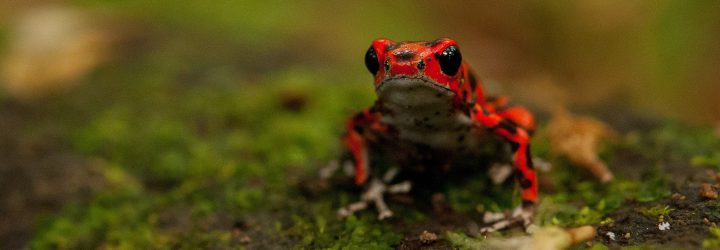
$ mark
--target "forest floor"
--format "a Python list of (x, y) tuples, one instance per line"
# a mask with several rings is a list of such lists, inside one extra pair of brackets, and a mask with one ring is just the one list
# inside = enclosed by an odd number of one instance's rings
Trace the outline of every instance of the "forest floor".
[[(283, 39), (266, 39), (280, 32), (264, 27), (256, 28), (257, 36), (236, 35), (235, 28), (248, 23), (243, 20), (225, 23), (225, 16), (206, 16), (217, 23), (196, 26), (195, 20), (181, 15), (161, 15), (171, 3), (158, 3), (146, 18), (163, 25), (138, 25), (110, 63), (101, 64), (75, 80), (75, 87), (30, 101), (22, 101), (0, 90), (0, 248), (65, 249), (166, 249), (322, 249), (462, 249), (492, 247), (495, 242), (525, 236), (521, 227), (483, 235), (479, 231), (484, 212), (508, 212), (520, 203), (514, 182), (492, 185), (485, 166), (469, 172), (449, 172), (438, 186), (415, 178), (411, 193), (385, 197), (396, 216), (380, 221), (372, 208), (341, 219), (335, 211), (359, 199), (362, 189), (341, 173), (329, 179), (318, 178), (318, 171), (340, 156), (344, 120), (373, 102), (375, 96), (361, 60), (345, 68), (342, 59), (309, 61), (335, 52), (325, 43), (305, 50), (301, 41), (288, 48)], [(573, 247), (595, 249), (667, 246), (681, 248), (720, 247), (720, 202), (717, 198), (720, 164), (720, 132), (715, 128), (694, 125), (662, 117), (646, 117), (617, 103), (571, 111), (598, 119), (616, 131), (616, 138), (603, 142), (598, 153), (616, 177), (605, 184), (552, 151), (546, 127), (552, 116), (529, 106), (538, 115), (539, 127), (532, 144), (532, 154), (553, 166), (539, 173), (540, 198), (533, 223), (540, 227), (570, 228), (590, 225), (598, 231), (596, 237)], [(281, 32), (287, 24), (267, 21), (259, 13), (257, 24), (278, 25)], [(0, 45), (8, 42), (6, 31), (0, 29)], [(295, 11), (292, 6), (281, 9), (289, 13)], [(304, 32), (292, 39), (308, 36)]]

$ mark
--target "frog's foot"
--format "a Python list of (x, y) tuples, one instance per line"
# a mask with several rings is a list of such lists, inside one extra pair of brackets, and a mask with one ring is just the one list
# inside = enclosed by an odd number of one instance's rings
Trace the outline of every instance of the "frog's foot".
[(489, 226), (480, 229), (480, 233), (486, 233), (493, 232), (511, 227), (518, 224), (522, 225), (527, 233), (531, 233), (537, 228), (532, 222), (534, 211), (534, 206), (531, 205), (527, 206), (520, 205), (510, 214), (502, 213), (498, 213), (486, 212), (483, 217), (483, 222), (487, 224), (488, 223), (493, 223)]
[(412, 185), (410, 181), (405, 181), (400, 183), (389, 185), (387, 184), (397, 172), (392, 170), (385, 175), (384, 181), (377, 179), (373, 179), (370, 184), (368, 189), (361, 195), (360, 201), (351, 204), (345, 207), (339, 209), (337, 213), (339, 217), (344, 218), (358, 211), (366, 209), (370, 202), (374, 204), (378, 212), (378, 219), (382, 220), (393, 216), (393, 212), (388, 207), (383, 198), (385, 193), (392, 194), (406, 193), (410, 191)]

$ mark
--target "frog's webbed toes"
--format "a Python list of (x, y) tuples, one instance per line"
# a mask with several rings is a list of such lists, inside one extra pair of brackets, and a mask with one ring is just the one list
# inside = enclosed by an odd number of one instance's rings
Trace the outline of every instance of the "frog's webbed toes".
[(338, 209), (337, 214), (339, 217), (344, 218), (349, 216), (353, 214), (354, 212), (363, 210), (367, 208), (367, 202), (363, 201), (359, 201)]
[(532, 222), (534, 214), (534, 206), (525, 206), (521, 205), (515, 208), (511, 214), (501, 213), (486, 212), (483, 217), (483, 223), (491, 223), (490, 225), (482, 228), (480, 230), (481, 233), (487, 233), (496, 231), (508, 228), (518, 224), (523, 226), (528, 233), (532, 233), (536, 227)]
[(384, 180), (374, 179), (369, 183), (369, 187), (361, 196), (360, 201), (351, 204), (338, 210), (338, 216), (342, 218), (346, 217), (358, 211), (366, 209), (369, 203), (373, 203), (377, 209), (378, 215), (378, 219), (382, 220), (393, 216), (393, 212), (388, 207), (384, 199), (384, 194), (397, 194), (409, 192), (412, 186), (410, 181), (405, 181), (395, 184), (389, 185), (385, 182), (390, 182), (397, 172), (392, 169), (384, 176)]

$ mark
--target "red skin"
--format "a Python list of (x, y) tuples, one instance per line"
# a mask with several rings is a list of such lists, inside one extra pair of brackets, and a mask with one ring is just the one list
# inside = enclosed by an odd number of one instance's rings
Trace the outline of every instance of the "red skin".
[[(428, 42), (396, 42), (386, 39), (378, 39), (371, 43), (376, 52), (380, 67), (374, 78), (374, 83), (377, 88), (385, 78), (397, 76), (423, 76), (432, 80), (436, 84), (449, 88), (454, 94), (452, 103), (454, 112), (467, 113), (480, 130), (488, 131), (512, 146), (513, 164), (517, 172), (516, 179), (522, 190), (523, 205), (530, 206), (538, 202), (538, 190), (536, 173), (533, 168), (530, 153), (530, 137), (535, 127), (534, 119), (531, 113), (523, 107), (517, 106), (509, 106), (507, 99), (503, 97), (486, 99), (480, 82), (464, 61), (456, 75), (447, 75), (442, 72), (439, 61), (435, 56), (451, 45), (457, 46), (456, 41), (446, 38)], [(367, 158), (369, 140), (373, 140), (373, 134), (387, 134), (390, 129), (380, 121), (382, 113), (373, 107), (361, 111), (348, 120), (346, 124), (347, 132), (343, 139), (343, 143), (352, 156), (355, 168), (355, 183), (362, 186), (367, 180), (369, 173)], [(393, 52), (401, 51), (413, 51), (413, 60), (398, 60)], [(421, 60), (425, 63), (421, 70), (415, 62)], [(387, 68), (391, 68), (389, 72), (385, 72)]]

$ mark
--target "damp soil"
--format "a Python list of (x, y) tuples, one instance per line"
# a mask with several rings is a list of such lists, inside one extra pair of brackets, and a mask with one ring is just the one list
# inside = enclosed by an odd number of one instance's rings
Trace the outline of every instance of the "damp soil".
[(51, 128), (37, 128), (36, 123), (43, 119), (42, 109), (12, 102), (0, 103), (0, 191), (0, 245), (11, 249), (22, 248), (33, 237), (33, 233), (39, 221), (60, 211), (64, 205), (89, 199), (95, 190), (104, 185), (103, 180), (98, 170), (98, 162), (75, 152), (69, 151), (62, 132)]
[[(671, 153), (660, 154), (649, 157), (640, 152), (630, 151), (618, 151), (610, 165), (613, 172), (617, 175), (625, 177), (638, 182), (645, 182), (652, 166), (656, 166), (662, 178), (667, 180), (671, 191), (671, 195), (651, 202), (641, 202), (634, 200), (626, 200), (619, 209), (605, 216), (614, 222), (603, 225), (595, 225), (598, 233), (593, 241), (602, 243), (614, 249), (624, 246), (639, 245), (686, 248), (700, 248), (704, 240), (711, 236), (707, 228), (720, 224), (720, 203), (715, 199), (703, 196), (701, 190), (702, 185), (709, 186), (713, 192), (717, 192), (720, 180), (716, 170), (691, 165), (690, 160)], [(628, 133), (635, 131), (646, 131), (655, 129), (659, 126), (658, 121), (640, 116), (607, 116), (606, 119), (612, 123), (623, 132)], [(666, 208), (670, 211), (665, 216), (652, 216), (644, 212), (648, 209), (660, 207)], [(680, 144), (681, 139), (676, 138)]]
[[(627, 201), (621, 208), (606, 216), (612, 219), (613, 223), (597, 226), (598, 233), (595, 240), (613, 248), (632, 245), (661, 245), (665, 247), (698, 248), (702, 246), (702, 242), (710, 236), (708, 228), (720, 223), (720, 204), (717, 200), (701, 195), (701, 189), (702, 185), (708, 185), (717, 193), (718, 186), (714, 171), (696, 168), (682, 164), (666, 165), (667, 172), (672, 182), (672, 195), (649, 203), (643, 203), (635, 201)], [(666, 216), (649, 215), (644, 212), (647, 208), (666, 207), (669, 211)]]

